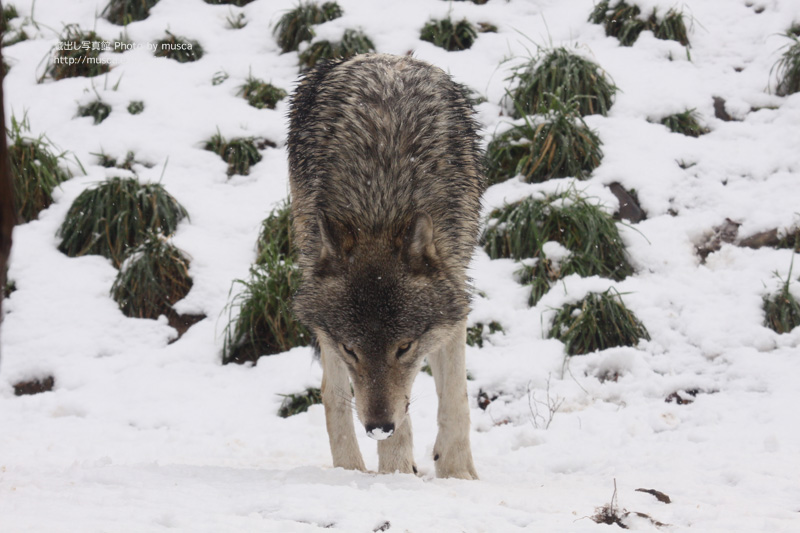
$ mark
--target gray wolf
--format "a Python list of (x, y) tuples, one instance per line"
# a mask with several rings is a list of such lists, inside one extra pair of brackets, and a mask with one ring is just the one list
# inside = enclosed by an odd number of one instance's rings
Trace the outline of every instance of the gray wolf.
[(408, 413), (412, 384), (426, 358), (434, 376), (438, 399), (438, 434), (433, 450), (437, 477), (477, 479), (470, 446), (470, 427), (465, 364), (466, 318), (469, 308), (467, 267), (477, 241), (481, 200), (484, 187), (479, 139), (472, 109), (461, 88), (442, 70), (414, 58), (369, 54), (322, 64), (303, 76), (291, 100), (288, 147), (294, 240), (302, 273), (301, 287), (294, 297), (294, 312), (317, 338), (323, 372), (322, 395), (334, 467), (366, 470), (354, 433), (351, 384), (358, 416), (369, 436), (378, 440), (379, 472), (417, 472), (413, 456), (411, 423)]

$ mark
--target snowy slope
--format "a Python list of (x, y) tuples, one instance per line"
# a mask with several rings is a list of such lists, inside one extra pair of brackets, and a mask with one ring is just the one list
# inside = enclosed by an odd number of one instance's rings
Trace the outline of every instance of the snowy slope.
[[(166, 30), (200, 41), (207, 54), (197, 63), (178, 64), (142, 49), (108, 56), (116, 67), (106, 76), (35, 83), (64, 25), (75, 23), (113, 41), (122, 30), (99, 17), (104, 0), (15, 0), (18, 11), (38, 22), (35, 38), (3, 50), (11, 69), (5, 80), (6, 116), (27, 114), (34, 134), (45, 133), (56, 145), (75, 154), (87, 171), (65, 182), (38, 220), (16, 227), (9, 275), (18, 288), (3, 305), (0, 381), (0, 532), (313, 531), (327, 527), (341, 531), (607, 531), (587, 517), (611, 500), (616, 480), (618, 506), (648, 515), (667, 526), (631, 516), (630, 529), (645, 531), (800, 531), (800, 433), (796, 407), (800, 399), (800, 329), (780, 336), (763, 326), (762, 298), (790, 273), (792, 251), (724, 245), (701, 265), (695, 250), (727, 217), (740, 224), (740, 236), (800, 224), (800, 94), (780, 99), (766, 90), (788, 26), (800, 19), (797, 0), (687, 0), (683, 8), (693, 16), (691, 61), (681, 46), (644, 34), (628, 49), (587, 21), (592, 0), (490, 0), (486, 5), (432, 0), (339, 0), (345, 15), (318, 28), (319, 37), (338, 37), (346, 28), (362, 27), (382, 53), (414, 54), (441, 67), (489, 99), (478, 108), (486, 139), (506, 122), (500, 107), (510, 69), (539, 46), (573, 46), (599, 63), (621, 89), (608, 117), (586, 117), (605, 143), (603, 164), (579, 188), (614, 211), (618, 202), (605, 186), (616, 181), (637, 192), (649, 219), (621, 229), (637, 274), (619, 283), (597, 278), (566, 277), (532, 309), (527, 307), (527, 290), (514, 281), (515, 263), (476, 252), (471, 275), (486, 298), (477, 298), (470, 321), (504, 324), (482, 347), (467, 349), (473, 450), (481, 481), (437, 480), (433, 474), (436, 393), (430, 376), (419, 375), (411, 408), (420, 476), (363, 474), (331, 468), (322, 406), (284, 420), (276, 414), (282, 395), (320, 384), (321, 370), (306, 347), (262, 359), (255, 368), (219, 364), (230, 282), (247, 274), (261, 220), (287, 195), (285, 99), (276, 110), (256, 110), (235, 93), (249, 73), (291, 91), (298, 73), (296, 52), (281, 55), (270, 30), (292, 0), (257, 0), (242, 9), (208, 5), (200, 0), (160, 0), (146, 20), (129, 25), (127, 38), (143, 45), (160, 39)], [(108, 294), (117, 271), (102, 257), (68, 258), (58, 251), (56, 233), (72, 201), (88, 186), (116, 173), (98, 166), (93, 152), (122, 156), (130, 149), (153, 167), (136, 169), (142, 181), (160, 181), (189, 211), (191, 220), (180, 225), (173, 242), (191, 256), (192, 291), (177, 307), (182, 312), (208, 315), (173, 345), (174, 331), (165, 321), (125, 318)], [(652, 339), (636, 348), (611, 349), (565, 361), (562, 343), (542, 338), (555, 308), (613, 284), (648, 328)], [(259, 135), (278, 143), (248, 175), (227, 179), (225, 162), (201, 146), (218, 129), (226, 137)], [(417, 38), (424, 22), (447, 14), (498, 25), (498, 34), (482, 34), (469, 51), (447, 52)], [(486, 191), (486, 210), (540, 191), (564, 190), (573, 180), (565, 179), (538, 185), (509, 180)], [(712, 133), (693, 140), (646, 121), (695, 107)], [(48, 375), (56, 377), (53, 392), (17, 398), (11, 384)], [(100, 126), (76, 115), (78, 106), (100, 96), (114, 108)], [(378, 468), (374, 441), (359, 435), (368, 468)], [(733, 123), (714, 118), (713, 96), (725, 98)], [(672, 392), (700, 390), (691, 404), (666, 403)], [(241, 10), (249, 22), (242, 30), (226, 29), (226, 17)], [(476, 401), (480, 391), (499, 396), (484, 412)], [(131, 116), (125, 109), (131, 100), (145, 101), (145, 112)], [(656, 489), (671, 496), (667, 505), (637, 488)], [(223, 70), (230, 78), (215, 87), (211, 77)], [(677, 162), (696, 163), (685, 171)]]

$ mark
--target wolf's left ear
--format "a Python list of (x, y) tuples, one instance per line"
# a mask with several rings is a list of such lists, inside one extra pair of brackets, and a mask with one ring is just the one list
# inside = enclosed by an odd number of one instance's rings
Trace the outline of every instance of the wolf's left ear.
[(318, 227), (320, 234), (320, 252), (319, 259), (322, 260), (329, 257), (334, 258), (338, 258), (347, 257), (351, 252), (355, 244), (355, 238), (352, 232), (344, 225), (322, 214), (318, 220)]
[(418, 212), (412, 219), (407, 229), (405, 250), (408, 259), (412, 266), (416, 265), (429, 267), (437, 260), (437, 253), (434, 241), (434, 231), (433, 222), (430, 216), (424, 212)]

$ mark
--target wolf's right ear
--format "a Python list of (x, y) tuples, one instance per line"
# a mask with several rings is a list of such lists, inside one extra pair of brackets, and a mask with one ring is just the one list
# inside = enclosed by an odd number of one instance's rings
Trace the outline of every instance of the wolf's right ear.
[(318, 225), (320, 236), (320, 260), (339, 257), (343, 258), (348, 257), (355, 245), (355, 239), (351, 231), (344, 225), (336, 221), (329, 218), (323, 214), (318, 219)]

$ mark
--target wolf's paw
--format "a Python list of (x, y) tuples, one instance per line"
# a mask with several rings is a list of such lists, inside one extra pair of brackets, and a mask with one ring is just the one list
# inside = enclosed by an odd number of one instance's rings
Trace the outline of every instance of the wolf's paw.
[(452, 454), (444, 454), (434, 453), (434, 458), (436, 469), (436, 476), (439, 478), (453, 478), (471, 480), (475, 480), (479, 479), (472, 460), (471, 453), (468, 448), (465, 453), (463, 450)]
[(412, 460), (397, 458), (394, 457), (389, 459), (385, 458), (380, 458), (379, 463), (379, 472), (383, 474), (399, 473), (404, 474), (417, 474), (418, 471), (416, 465)]

